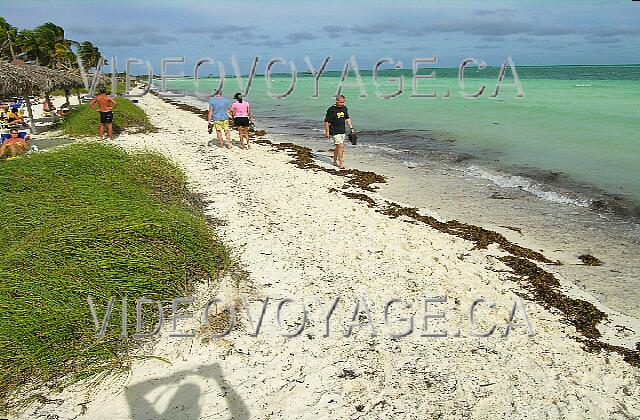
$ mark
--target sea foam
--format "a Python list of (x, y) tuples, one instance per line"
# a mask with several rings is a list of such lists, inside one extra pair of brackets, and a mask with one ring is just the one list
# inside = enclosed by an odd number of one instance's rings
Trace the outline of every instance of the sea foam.
[(532, 194), (544, 200), (556, 203), (563, 204), (573, 205), (581, 207), (587, 207), (591, 204), (590, 200), (572, 198), (566, 195), (550, 190), (542, 185), (528, 178), (516, 175), (501, 174), (490, 172), (485, 169), (475, 166), (469, 166), (465, 172), (475, 177), (486, 179), (492, 182), (496, 185), (503, 188), (512, 188), (522, 190)]

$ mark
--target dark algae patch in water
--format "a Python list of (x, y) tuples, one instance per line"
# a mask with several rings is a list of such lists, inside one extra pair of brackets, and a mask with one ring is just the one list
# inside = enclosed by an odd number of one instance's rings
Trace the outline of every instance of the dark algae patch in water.
[(521, 228), (514, 227), (505, 225), (500, 225), (500, 227), (514, 231), (522, 235), (522, 231)]

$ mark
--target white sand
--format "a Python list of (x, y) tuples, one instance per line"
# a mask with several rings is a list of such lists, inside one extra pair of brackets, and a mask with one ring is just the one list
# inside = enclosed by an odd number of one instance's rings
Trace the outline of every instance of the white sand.
[[(147, 135), (123, 135), (115, 142), (128, 149), (150, 148), (170, 157), (186, 172), (191, 188), (208, 199), (207, 214), (225, 223), (217, 228), (220, 238), (232, 248), (247, 276), (229, 274), (218, 284), (198, 286), (196, 316), (202, 317), (201, 305), (210, 297), (223, 296), (229, 301), (247, 295), (255, 318), (262, 297), (271, 298), (259, 337), (249, 337), (247, 317), (240, 314), (242, 327), (223, 340), (209, 340), (203, 333), (189, 340), (169, 337), (169, 324), (158, 341), (150, 341), (142, 353), (167, 359), (133, 360), (130, 374), (70, 386), (58, 394), (50, 392), (51, 402), (32, 404), (23, 414), (30, 417), (56, 415), (65, 418), (231, 418), (431, 418), (436, 416), (491, 418), (627, 418), (640, 416), (639, 372), (614, 353), (591, 354), (583, 351), (574, 328), (562, 322), (559, 314), (526, 300), (526, 309), (536, 333), (528, 338), (526, 328), (516, 328), (506, 339), (500, 336), (512, 303), (523, 290), (509, 278), (509, 270), (496, 257), (506, 254), (496, 248), (474, 251), (471, 243), (436, 231), (427, 226), (390, 218), (329, 189), (342, 187), (345, 178), (299, 169), (287, 162), (292, 158), (270, 147), (254, 145), (251, 150), (209, 148), (205, 121), (148, 95), (140, 103), (160, 132)], [(280, 298), (294, 298), (306, 304), (310, 320), (302, 336), (291, 339), (282, 337), (274, 316)], [(415, 316), (415, 331), (410, 337), (393, 340), (382, 323), (383, 304), (392, 297), (414, 302), (413, 310), (391, 313)], [(419, 337), (423, 327), (421, 303), (422, 298), (446, 295), (449, 302), (433, 306), (432, 313), (447, 311), (447, 323), (433, 322), (433, 330), (449, 329), (449, 338)], [(379, 335), (372, 338), (364, 327), (347, 339), (343, 334), (357, 300), (365, 294)], [(498, 331), (489, 338), (470, 337), (467, 318), (471, 302), (479, 297), (498, 303), (494, 311), (484, 304), (479, 308), (480, 328), (498, 322)], [(343, 297), (332, 318), (330, 337), (322, 337), (324, 325), (317, 300), (326, 308), (337, 294)], [(283, 316), (291, 331), (298, 326), (299, 303), (287, 306)], [(395, 320), (393, 330), (400, 331), (407, 325)], [(625, 341), (608, 331), (603, 331), (614, 340)], [(180, 321), (181, 329), (189, 329), (189, 321)], [(461, 338), (450, 336), (461, 327)]]

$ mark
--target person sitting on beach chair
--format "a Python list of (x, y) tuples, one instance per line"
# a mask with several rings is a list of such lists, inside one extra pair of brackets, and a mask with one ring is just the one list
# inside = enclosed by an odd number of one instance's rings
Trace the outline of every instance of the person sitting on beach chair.
[(12, 108), (7, 117), (7, 123), (9, 127), (15, 126), (19, 126), (26, 127), (27, 125), (22, 114), (19, 111), (17, 106)]
[(0, 128), (4, 128), (3, 129), (8, 127), (8, 112), (6, 107), (2, 106), (1, 108), (0, 106)]
[(4, 141), (0, 147), (0, 157), (3, 157), (9, 151), (12, 159), (19, 153), (23, 153), (27, 151), (30, 147), (29, 142), (29, 135), (25, 132), (24, 137), (21, 137), (21, 133), (15, 128), (10, 130), (9, 137)]
[(49, 117), (47, 116), (52, 116), (56, 114), (56, 110), (55, 106), (48, 96), (43, 103), (43, 108), (42, 106), (43, 111), (43, 115)]

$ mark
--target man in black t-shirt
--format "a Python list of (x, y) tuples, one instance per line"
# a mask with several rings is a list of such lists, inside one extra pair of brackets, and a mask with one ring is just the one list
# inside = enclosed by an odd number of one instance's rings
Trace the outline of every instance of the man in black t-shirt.
[(353, 127), (347, 108), (345, 106), (345, 98), (342, 94), (336, 97), (336, 104), (330, 107), (327, 111), (324, 122), (325, 133), (325, 137), (328, 141), (333, 136), (334, 146), (333, 164), (340, 167), (340, 169), (345, 169), (344, 160), (344, 145), (346, 130), (345, 124), (349, 126), (349, 128), (353, 133)]

